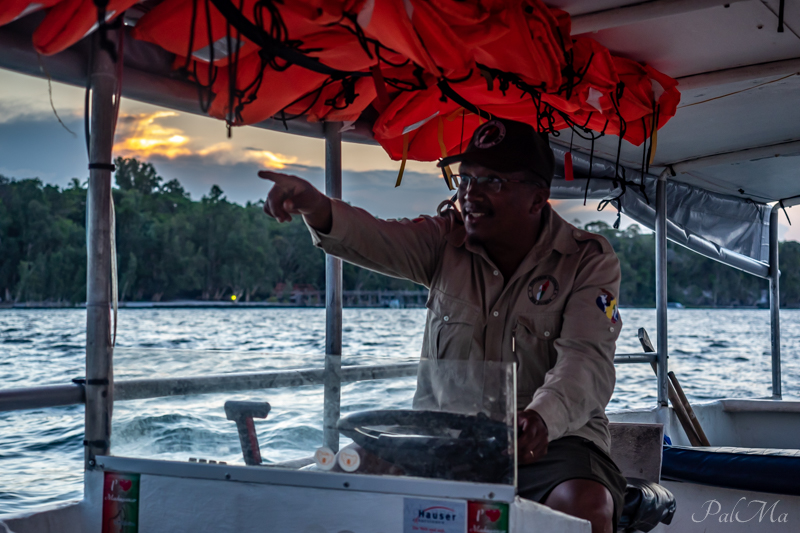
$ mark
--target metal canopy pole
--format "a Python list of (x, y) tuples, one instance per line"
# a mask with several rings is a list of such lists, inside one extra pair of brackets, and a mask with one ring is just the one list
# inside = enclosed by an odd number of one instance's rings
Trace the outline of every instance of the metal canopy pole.
[(779, 265), (778, 219), (780, 203), (776, 203), (770, 211), (769, 242), (769, 266), (770, 314), (771, 338), (772, 384), (772, 394), (774, 398), (781, 398), (782, 394), (781, 385), (780, 334), (780, 304), (779, 281), (780, 274)]
[(658, 359), (657, 369), (658, 391), (657, 397), (659, 406), (667, 407), (668, 397), (668, 353), (667, 278), (667, 197), (666, 188), (669, 169), (665, 169), (658, 177), (656, 192), (656, 219), (655, 223), (656, 257), (656, 300), (657, 322), (657, 349)]
[[(340, 417), (341, 387), (342, 321), (342, 260), (326, 254), (326, 351), (324, 381), (324, 400), (323, 437), (324, 445), (336, 452), (339, 448), (339, 435), (337, 424)], [(326, 195), (332, 198), (341, 199), (342, 189), (341, 122), (330, 122), (324, 124), (325, 142), (325, 179)]]
[[(113, 401), (113, 371), (110, 322), (111, 228), (111, 162), (114, 130), (116, 117), (114, 97), (117, 82), (115, 65), (108, 53), (99, 46), (99, 32), (94, 32), (94, 51), (90, 77), (92, 93), (91, 104), (91, 135), (89, 151), (90, 173), (87, 197), (87, 316), (86, 345), (85, 469), (90, 469), (95, 467), (95, 455), (109, 455)], [(98, 163), (106, 168), (97, 168)]]

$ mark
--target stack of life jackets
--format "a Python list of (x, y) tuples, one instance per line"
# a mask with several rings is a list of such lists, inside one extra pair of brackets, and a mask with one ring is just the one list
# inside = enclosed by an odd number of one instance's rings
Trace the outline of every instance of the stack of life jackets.
[[(572, 127), (620, 137), (639, 147), (675, 114), (680, 97), (675, 80), (647, 65), (614, 55), (592, 38), (571, 35), (569, 14), (535, 0), (163, 0), (142, 17), (133, 30), (132, 37), (158, 45), (176, 56), (173, 66), (207, 93), (207, 113), (234, 126), (256, 123), (272, 117), (287, 120), (301, 117), (311, 121), (355, 121), (366, 112), (374, 118), (373, 135), (392, 158), (431, 161), (462, 151), (477, 126), (493, 116), (532, 123), (539, 131), (553, 132)], [(0, 26), (37, 9), (48, 10), (33, 37), (35, 49), (43, 54), (55, 54), (89, 34), (99, 21), (95, 0), (5, 0), (0, 3)], [(108, 0), (105, 20), (113, 20), (138, 0)]]

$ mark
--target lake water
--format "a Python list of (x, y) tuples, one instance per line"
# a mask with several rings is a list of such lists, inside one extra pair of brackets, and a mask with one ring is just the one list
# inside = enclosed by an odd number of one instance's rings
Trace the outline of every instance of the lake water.
[[(324, 347), (324, 309), (246, 309), (120, 309), (114, 379), (197, 375), (322, 366)], [(119, 402), (114, 406), (112, 451), (115, 455), (180, 460), (196, 457), (243, 463), (235, 425), (224, 417), (223, 404), (228, 398), (268, 401), (273, 408), (267, 420), (256, 422), (264, 460), (272, 462), (309, 456), (322, 443), (322, 387), (301, 387), (241, 393), (178, 397)], [(728, 397), (763, 397), (771, 395), (769, 316), (767, 310), (670, 310), (670, 364), (691, 400), (699, 400)], [(83, 406), (0, 413), (0, 514), (20, 512), (40, 505), (82, 497)], [(67, 383), (84, 375), (85, 310), (4, 310), (0, 312), (0, 378), (5, 388)], [(419, 355), (426, 310), (344, 309), (343, 364), (372, 364), (416, 361)], [(409, 408), (415, 382), (413, 378), (354, 383), (342, 388), (342, 412), (374, 408)], [(621, 365), (617, 367), (617, 385), (609, 409), (653, 406), (657, 384), (649, 365)], [(783, 386), (785, 398), (800, 399), (800, 310), (782, 311)], [(617, 353), (641, 352), (636, 333), (639, 326), (646, 327), (655, 341), (655, 310), (623, 309), (624, 326)]]

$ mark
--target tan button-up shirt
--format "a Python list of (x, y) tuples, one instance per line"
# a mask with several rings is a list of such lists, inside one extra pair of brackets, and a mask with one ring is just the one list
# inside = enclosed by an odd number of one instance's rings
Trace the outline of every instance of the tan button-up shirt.
[(409, 279), (430, 289), (427, 318), (421, 357), (427, 359), (517, 362), (517, 405), (538, 411), (547, 425), (550, 441), (566, 436), (579, 436), (590, 440), (608, 453), (609, 447), (608, 421), (604, 412), (615, 386), (614, 351), (622, 323), (615, 305), (620, 283), (620, 264), (609, 243), (603, 237), (580, 230), (566, 222), (549, 207), (545, 209), (541, 235), (512, 277), (506, 280), (481, 247), (469, 244), (459, 216), (452, 211), (443, 216), (398, 220), (379, 220), (365, 211), (333, 199), (332, 205), (333, 225), (328, 235), (310, 229), (315, 244), (331, 255), (390, 276)]

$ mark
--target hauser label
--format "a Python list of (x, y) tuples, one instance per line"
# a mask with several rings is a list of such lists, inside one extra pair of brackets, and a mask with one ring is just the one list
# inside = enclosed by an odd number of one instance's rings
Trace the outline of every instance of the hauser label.
[(440, 500), (404, 498), (404, 507), (403, 533), (464, 533), (466, 529), (466, 523), (467, 507), (466, 502), (455, 500)]

